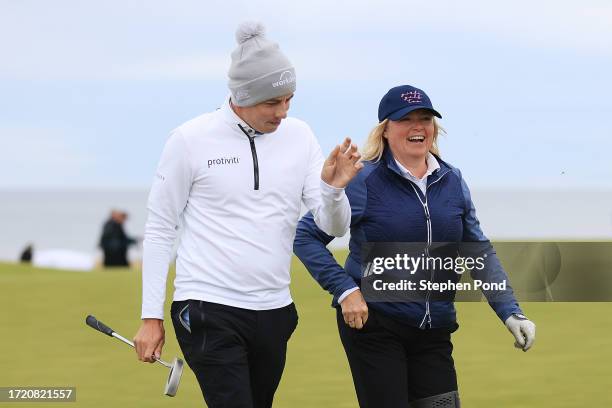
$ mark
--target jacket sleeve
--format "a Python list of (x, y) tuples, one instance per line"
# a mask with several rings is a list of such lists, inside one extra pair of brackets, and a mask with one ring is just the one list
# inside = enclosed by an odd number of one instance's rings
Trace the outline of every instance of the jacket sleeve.
[(471, 274), (472, 278), (487, 282), (496, 283), (507, 282), (506, 290), (500, 291), (483, 291), (488, 303), (503, 323), (511, 315), (515, 313), (522, 313), (509, 282), (509, 278), (503, 268), (494, 248), (481, 229), (479, 220), (476, 216), (476, 212), (469, 189), (459, 170), (457, 172), (461, 181), (461, 187), (465, 202), (465, 210), (463, 216), (463, 240), (465, 243), (463, 246), (462, 255), (479, 256), (484, 257), (484, 268), (480, 269), (476, 268), (472, 269)]
[[(336, 261), (332, 254), (326, 247), (334, 238), (321, 230), (314, 221), (312, 213), (308, 213), (299, 221), (294, 242), (294, 252), (306, 267), (309, 272), (322, 288), (328, 291), (334, 297), (333, 304), (337, 304), (339, 297), (347, 291), (359, 288), (355, 281)], [(366, 192), (364, 183), (360, 181), (359, 174), (347, 187), (346, 192), (351, 208), (351, 226), (358, 224), (364, 212)]]
[(308, 134), (309, 138), (309, 153), (307, 168), (302, 195), (302, 199), (307, 208), (311, 211), (315, 225), (327, 234), (338, 237), (345, 235), (349, 228), (351, 215), (350, 206), (346, 195), (343, 188), (337, 188), (329, 185), (321, 180), (321, 173), (324, 161), (324, 158), (319, 144), (309, 127), (305, 124), (305, 130)]
[(100, 238), (99, 247), (103, 249), (103, 250), (107, 250), (109, 248), (112, 235), (112, 229), (110, 224), (111, 223), (107, 221), (104, 225), (103, 227), (102, 234)]
[(163, 319), (163, 309), (165, 300), (168, 269), (177, 232), (180, 217), (186, 205), (190, 191), (193, 177), (187, 147), (182, 134), (178, 131), (174, 131), (169, 138), (164, 148), (150, 193), (148, 201), (148, 216), (145, 228), (143, 247), (142, 286), (142, 313), (141, 318), (152, 318)]

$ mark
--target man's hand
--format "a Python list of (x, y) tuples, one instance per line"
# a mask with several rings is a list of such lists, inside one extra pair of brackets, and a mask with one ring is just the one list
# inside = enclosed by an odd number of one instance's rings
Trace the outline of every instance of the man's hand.
[(531, 348), (535, 340), (536, 327), (534, 323), (526, 318), (520, 316), (511, 315), (505, 322), (506, 328), (512, 333), (516, 340), (514, 344), (515, 347), (521, 349), (525, 352)]
[(351, 138), (346, 138), (342, 145), (337, 145), (332, 151), (324, 163), (321, 175), (321, 179), (327, 184), (337, 188), (344, 188), (357, 173), (363, 168), (363, 164), (359, 160), (361, 156), (356, 145), (351, 144)]
[(143, 319), (141, 326), (133, 339), (138, 357), (140, 361), (154, 363), (156, 357), (158, 360), (161, 356), (162, 348), (165, 342), (165, 333), (163, 325), (163, 320), (157, 319)]
[(352, 328), (358, 329), (362, 329), (368, 318), (368, 307), (362, 295), (360, 290), (356, 290), (343, 299), (340, 305), (341, 305), (342, 312), (345, 323)]

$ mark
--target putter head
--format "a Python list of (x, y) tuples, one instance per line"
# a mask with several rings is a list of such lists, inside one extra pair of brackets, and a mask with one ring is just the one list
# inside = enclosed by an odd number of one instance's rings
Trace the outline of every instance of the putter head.
[(172, 362), (170, 371), (164, 392), (164, 395), (172, 397), (176, 395), (180, 381), (183, 369), (184, 364), (182, 360), (178, 358), (174, 358)]

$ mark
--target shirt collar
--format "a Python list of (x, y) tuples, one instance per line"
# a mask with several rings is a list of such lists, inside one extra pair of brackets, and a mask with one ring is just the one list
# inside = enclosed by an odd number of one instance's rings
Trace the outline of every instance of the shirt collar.
[[(436, 170), (440, 169), (440, 165), (434, 155), (429, 151), (426, 157), (427, 170), (423, 177), (420, 180), (424, 180)], [(405, 177), (411, 178), (415, 180), (419, 180), (417, 177), (416, 177), (407, 169), (394, 157), (395, 162), (402, 175)]]
[(225, 100), (225, 101), (221, 108), (223, 114), (225, 119), (230, 125), (234, 127), (239, 131), (241, 126), (249, 136), (256, 136), (264, 134), (253, 128), (238, 116), (234, 111), (230, 105), (230, 95)]

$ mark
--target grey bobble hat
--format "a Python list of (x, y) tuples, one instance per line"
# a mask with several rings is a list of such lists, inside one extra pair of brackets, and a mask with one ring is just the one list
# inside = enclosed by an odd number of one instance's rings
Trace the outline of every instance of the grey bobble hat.
[(243, 22), (236, 31), (236, 39), (239, 46), (231, 53), (231, 63), (228, 74), (229, 80), (228, 85), (231, 92), (231, 99), (233, 104), (243, 107), (251, 106), (272, 98), (290, 94), (296, 90), (295, 70), (289, 60), (280, 50), (278, 44), (269, 40), (265, 36), (265, 28), (261, 23), (253, 22)]

